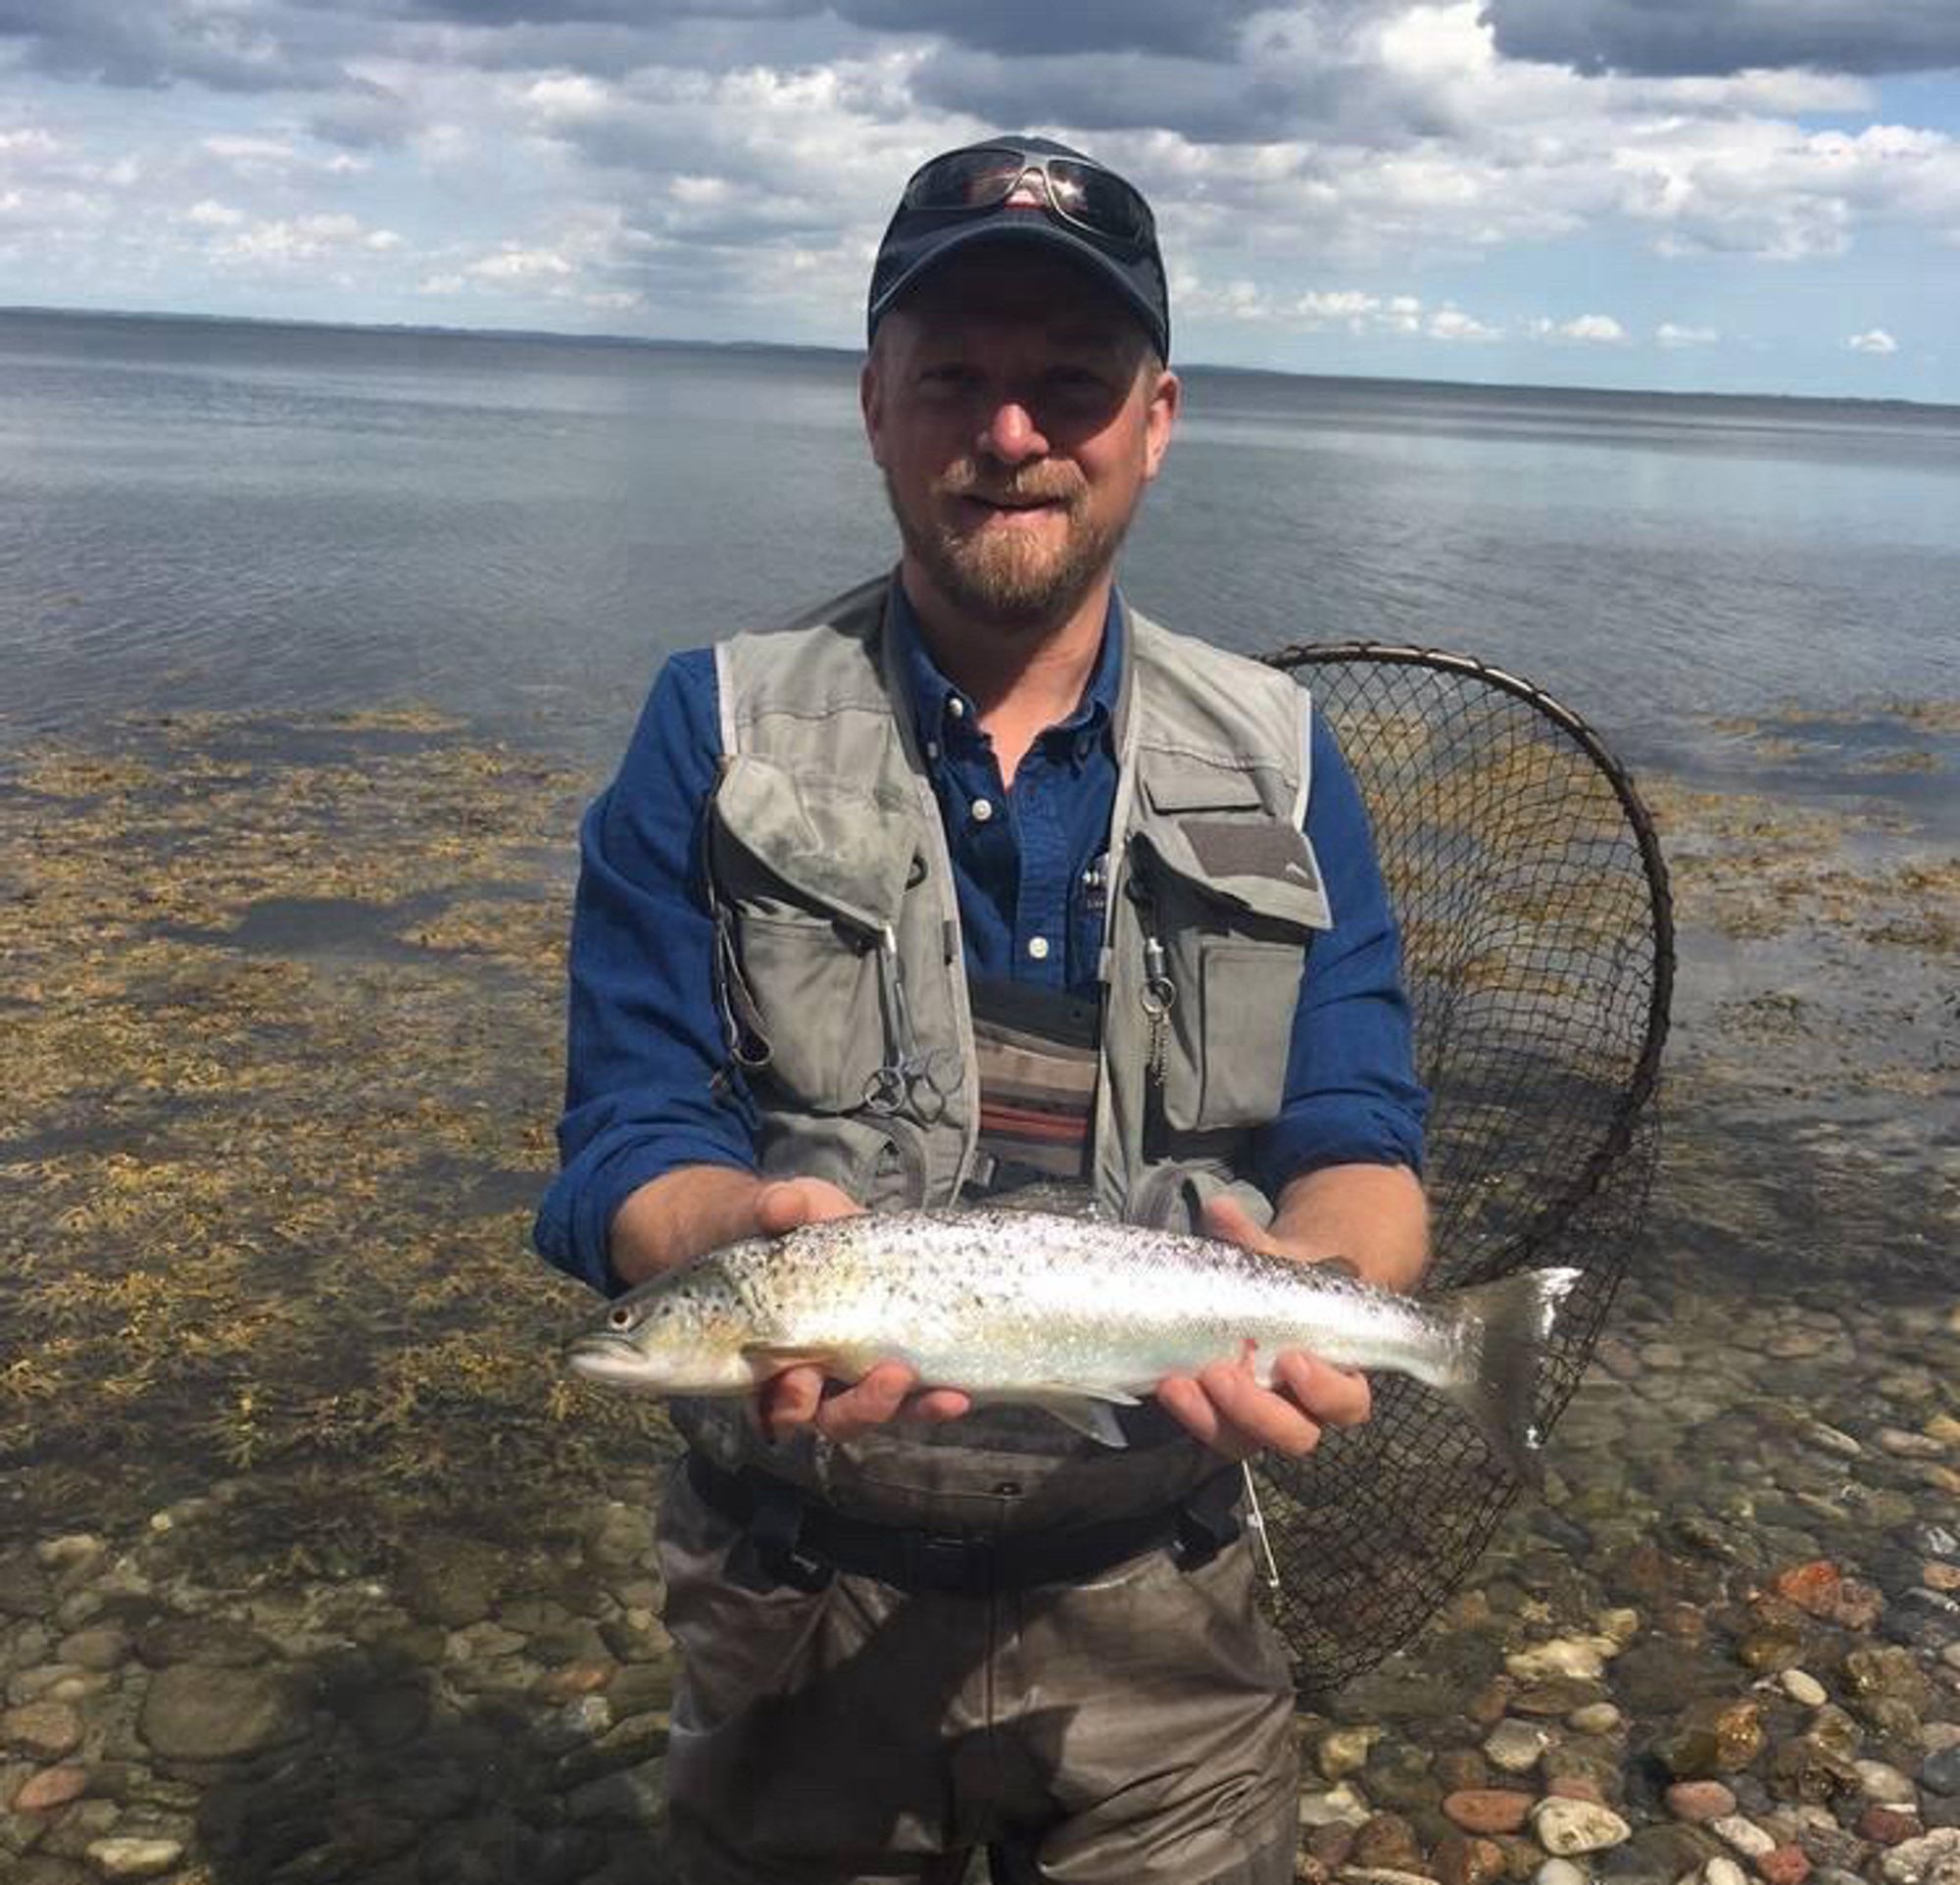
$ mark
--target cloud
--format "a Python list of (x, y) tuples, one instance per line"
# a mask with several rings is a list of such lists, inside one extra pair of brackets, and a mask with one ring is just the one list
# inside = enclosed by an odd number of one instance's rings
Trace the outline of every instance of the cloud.
[(1662, 322), (1654, 329), (1654, 337), (1657, 344), (1666, 349), (1679, 349), (1718, 344), (1721, 337), (1719, 331), (1713, 328), (1683, 325), (1672, 322)]
[(1795, 68), (1871, 74), (1960, 69), (1960, 10), (1949, 0), (1884, 0), (1878, 4), (1847, 5), (1844, 0), (1489, 0), (1483, 16), (1494, 28), (1496, 48), (1507, 58), (1556, 63), (1584, 73), (1617, 72), (1657, 75), (1723, 74), (1752, 70)]
[(1502, 338), (1502, 329), (1481, 322), (1452, 306), (1446, 305), (1431, 314), (1424, 330), (1430, 338), (1447, 342), (1491, 342)]
[(1866, 331), (1849, 336), (1845, 344), (1853, 352), (1876, 356), (1888, 356), (1896, 354), (1899, 350), (1898, 343), (1891, 334), (1882, 328), (1875, 327)]

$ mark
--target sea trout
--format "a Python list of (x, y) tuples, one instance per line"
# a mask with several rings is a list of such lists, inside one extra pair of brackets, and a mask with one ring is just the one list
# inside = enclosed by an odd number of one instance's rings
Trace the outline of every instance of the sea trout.
[(1339, 1365), (1402, 1372), (1441, 1392), (1474, 1422), (1494, 1455), (1519, 1476), (1535, 1475), (1537, 1384), (1556, 1312), (1581, 1275), (1570, 1267), (1522, 1271), (1497, 1282), (1422, 1299), (1391, 1294), (1328, 1267), (1298, 1264), (1214, 1240), (1026, 1211), (865, 1214), (806, 1225), (779, 1237), (748, 1239), (699, 1258), (615, 1299), (602, 1323), (572, 1341), (567, 1363), (590, 1379), (660, 1395), (746, 1395), (782, 1369), (807, 1363), (847, 1383), (886, 1359), (910, 1364), (924, 1386), (962, 1389), (977, 1405), (1035, 1405), (1106, 1445), (1126, 1444), (1113, 1408), (1137, 1405), (1163, 1377), (1245, 1356), (1263, 1386), (1280, 1352), (1301, 1348)]

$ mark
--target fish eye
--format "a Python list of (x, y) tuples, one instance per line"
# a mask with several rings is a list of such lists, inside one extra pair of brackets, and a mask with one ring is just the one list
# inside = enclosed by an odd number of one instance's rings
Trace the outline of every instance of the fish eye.
[(608, 1318), (609, 1324), (613, 1329), (624, 1330), (630, 1328), (633, 1322), (633, 1313), (628, 1309), (622, 1306), (612, 1309)]

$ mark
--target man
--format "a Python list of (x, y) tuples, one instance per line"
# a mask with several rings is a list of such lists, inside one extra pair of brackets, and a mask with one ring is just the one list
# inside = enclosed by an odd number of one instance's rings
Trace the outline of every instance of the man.
[[(871, 285), (861, 412), (904, 543), (899, 570), (799, 625), (668, 662), (617, 778), (587, 816), (573, 943), (565, 1166), (539, 1217), (543, 1251), (610, 1291), (739, 1238), (858, 1210), (1031, 1195), (1071, 1180), (1124, 1217), (1204, 1230), (1305, 1263), (1337, 1258), (1389, 1288), (1414, 1284), (1426, 1259), (1419, 1122), (1394, 931), (1351, 778), (1291, 679), (1147, 622), (1115, 595), (1113, 558), (1171, 439), (1182, 390), (1168, 368), (1168, 299), (1151, 210), (1124, 179), (1050, 140), (1010, 136), (936, 158), (912, 177), (882, 242)], [(1298, 1829), (1287, 1658), (1254, 1607), (1234, 1464), (1268, 1446), (1297, 1457), (1369, 1411), (1366, 1380), (1289, 1353), (1262, 1389), (1242, 1358), (1165, 1383), (1114, 1451), (1031, 1411), (982, 1411), (892, 1361), (847, 1388), (795, 1366), (762, 1385), (745, 1419), (716, 1405), (675, 1409), (692, 1448), (661, 1513), (669, 1623), (684, 1657), (667, 1767), (673, 1851), (687, 1884), (960, 1878), (972, 1849), (990, 1848), (997, 1881), (1289, 1880)]]

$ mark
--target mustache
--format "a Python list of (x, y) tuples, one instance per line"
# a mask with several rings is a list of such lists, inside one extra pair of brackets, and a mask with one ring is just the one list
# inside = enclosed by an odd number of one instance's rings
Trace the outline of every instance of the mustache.
[(938, 481), (940, 495), (956, 498), (973, 498), (996, 504), (1029, 504), (1047, 502), (1074, 503), (1081, 488), (1081, 479), (1059, 467), (1042, 468), (1028, 474), (1003, 481), (989, 477), (975, 465), (969, 463), (955, 466)]

